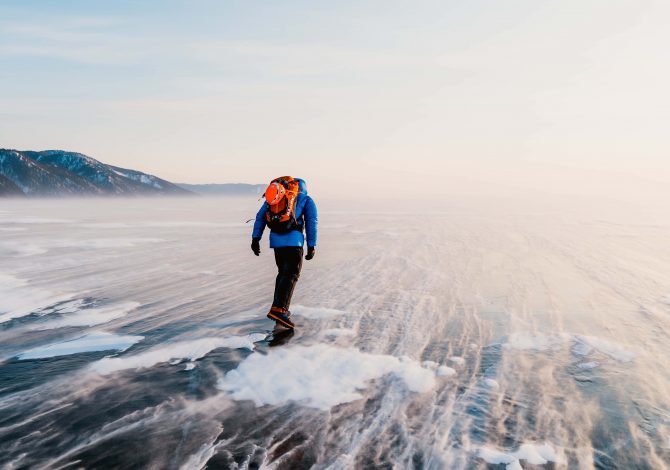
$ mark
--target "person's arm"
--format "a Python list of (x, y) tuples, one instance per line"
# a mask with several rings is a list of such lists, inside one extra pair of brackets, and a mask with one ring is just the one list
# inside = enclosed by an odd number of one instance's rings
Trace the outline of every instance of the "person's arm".
[(251, 248), (255, 255), (259, 257), (260, 251), (260, 241), (262, 237), (264, 230), (266, 226), (265, 215), (267, 208), (267, 202), (264, 202), (259, 210), (256, 215), (253, 229), (252, 234), (252, 241)]
[(317, 242), (318, 228), (317, 230), (318, 220), (318, 213), (316, 205), (309, 195), (305, 204), (304, 213), (308, 253), (305, 259), (311, 260), (314, 255)]

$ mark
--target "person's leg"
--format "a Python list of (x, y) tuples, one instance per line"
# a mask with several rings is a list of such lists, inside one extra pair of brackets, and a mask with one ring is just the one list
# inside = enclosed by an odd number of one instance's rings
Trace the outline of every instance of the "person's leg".
[(303, 247), (283, 247), (275, 249), (275, 259), (278, 270), (275, 287), (273, 306), (288, 310), (295, 287), (299, 277), (302, 265), (303, 251)]

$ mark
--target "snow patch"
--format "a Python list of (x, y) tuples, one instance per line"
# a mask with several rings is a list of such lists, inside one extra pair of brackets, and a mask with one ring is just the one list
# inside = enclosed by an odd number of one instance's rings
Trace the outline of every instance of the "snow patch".
[(438, 362), (427, 360), (421, 363), (422, 367), (423, 367), (430, 370), (437, 370), (437, 369), (439, 366)]
[(56, 310), (60, 314), (74, 312), (63, 317), (45, 322), (40, 324), (31, 325), (30, 329), (37, 330), (45, 330), (66, 327), (70, 327), (93, 326), (107, 323), (115, 319), (123, 317), (140, 306), (140, 303), (131, 301), (87, 309), (77, 310), (74, 302), (63, 310)]
[(203, 357), (213, 350), (224, 347), (237, 349), (238, 348), (254, 349), (254, 343), (264, 340), (267, 335), (259, 333), (255, 333), (245, 336), (236, 336), (224, 338), (210, 337), (193, 340), (176, 342), (145, 351), (135, 355), (101, 359), (91, 365), (91, 370), (103, 375), (118, 371), (129, 369), (139, 369), (148, 368), (160, 363), (170, 362), (177, 359), (176, 363), (184, 359), (196, 360)]
[(463, 366), (465, 363), (465, 359), (462, 357), (457, 356), (453, 356), (447, 359), (450, 361), (459, 366)]
[(527, 443), (521, 445), (517, 451), (513, 452), (505, 452), (492, 448), (484, 446), (479, 448), (477, 455), (488, 463), (493, 464), (505, 464), (507, 470), (516, 470), (521, 469), (520, 460), (525, 460), (528, 464), (535, 465), (543, 465), (550, 462), (562, 464), (566, 462), (565, 461), (562, 448), (555, 449), (552, 445), (547, 443), (541, 444), (533, 444)]
[(339, 348), (324, 344), (318, 344), (311, 346), (296, 346), (271, 350), (267, 355), (255, 354), (248, 357), (235, 369), (228, 372), (217, 384), (220, 389), (230, 393), (235, 400), (252, 400), (257, 406), (268, 405), (277, 405), (292, 401), (318, 409), (327, 410), (333, 406), (363, 398), (359, 391), (367, 387), (369, 381), (391, 373), (402, 380), (411, 392), (426, 392), (434, 386), (435, 381), (433, 372), (422, 367), (418, 363), (407, 358), (398, 358), (394, 356), (364, 353), (354, 348)]
[(141, 336), (118, 335), (106, 332), (92, 332), (80, 337), (67, 341), (55, 343), (31, 349), (22, 353), (17, 356), (19, 360), (23, 360), (45, 358), (76, 354), (86, 352), (114, 350), (119, 351), (124, 351), (145, 338)]
[(340, 310), (328, 308), (314, 307), (308, 307), (297, 305), (291, 309), (291, 313), (297, 315), (310, 319), (326, 319), (345, 314), (346, 312)]
[(456, 372), (453, 368), (446, 366), (443, 365), (438, 367), (436, 373), (437, 376), (452, 376), (456, 374)]
[(34, 312), (45, 308), (60, 302), (72, 299), (72, 294), (57, 294), (47, 290), (30, 286), (26, 280), (20, 279), (10, 275), (0, 273), (0, 323), (6, 322), (13, 319), (29, 315)]

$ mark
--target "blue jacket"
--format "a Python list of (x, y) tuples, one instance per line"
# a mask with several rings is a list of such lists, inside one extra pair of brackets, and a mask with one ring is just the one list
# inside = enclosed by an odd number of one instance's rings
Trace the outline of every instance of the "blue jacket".
[[(317, 222), (318, 218), (316, 205), (312, 199), (308, 194), (305, 180), (296, 178), (300, 186), (300, 192), (296, 198), (295, 213), (296, 221), (305, 227), (306, 235), (306, 239), (308, 247), (315, 247), (317, 242)], [(281, 234), (270, 231), (270, 248), (276, 248), (293, 246), (302, 247), (306, 241), (302, 231), (294, 230), (287, 233)], [(265, 216), (268, 205), (265, 201), (256, 216), (252, 234), (252, 238), (261, 238), (266, 225)]]

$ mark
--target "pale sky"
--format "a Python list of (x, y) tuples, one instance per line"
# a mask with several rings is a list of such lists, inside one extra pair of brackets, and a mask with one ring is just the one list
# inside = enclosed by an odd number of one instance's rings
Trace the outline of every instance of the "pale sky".
[(486, 188), (525, 188), (553, 191), (589, 188), (606, 193), (670, 186), (670, 2), (666, 0), (599, 0), (285, 1), (151, 0), (109, 1), (61, 1), (4, 0), (0, 5), (0, 147), (37, 150), (56, 148), (82, 152), (108, 163), (144, 171), (178, 182), (262, 182), (284, 173), (305, 177), (313, 189), (329, 195), (344, 186), (376, 194), (407, 185), (432, 193), (445, 188), (477, 192)]

